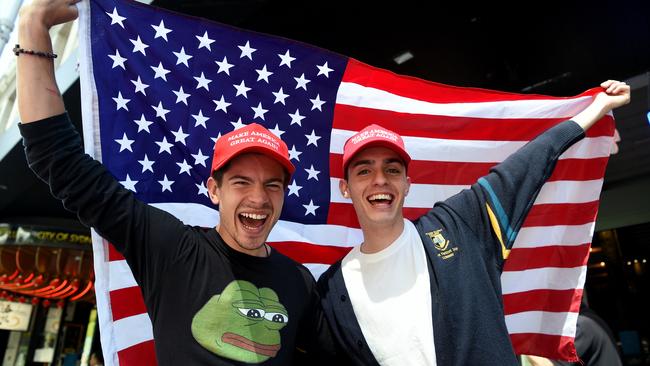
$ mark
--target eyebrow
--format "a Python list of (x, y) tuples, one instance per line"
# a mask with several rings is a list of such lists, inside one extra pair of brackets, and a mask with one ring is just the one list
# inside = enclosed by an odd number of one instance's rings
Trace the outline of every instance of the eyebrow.
[[(227, 179), (230, 181), (239, 179), (244, 180), (248, 182), (252, 182), (252, 179), (249, 177), (241, 175), (235, 175)], [(282, 178), (272, 178), (265, 181), (264, 184), (274, 183), (275, 182), (284, 183), (284, 179)]]
[[(365, 159), (363, 160), (359, 160), (353, 163), (352, 162), (351, 168), (353, 168), (362, 165), (370, 165), (375, 161), (370, 159)], [(383, 162), (385, 164), (398, 163), (402, 165), (404, 165), (403, 161), (401, 159), (393, 157), (393, 158), (384, 159)]]

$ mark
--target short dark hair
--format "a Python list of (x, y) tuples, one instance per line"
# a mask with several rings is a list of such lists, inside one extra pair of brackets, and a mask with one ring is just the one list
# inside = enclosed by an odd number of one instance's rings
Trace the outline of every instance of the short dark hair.
[[(217, 182), (217, 186), (220, 188), (223, 182), (223, 177), (225, 173), (231, 166), (232, 160), (227, 161), (222, 167), (212, 173), (212, 178)], [(283, 185), (285, 189), (289, 185), (289, 181), (291, 177), (291, 175), (284, 166), (282, 167), (284, 174), (284, 178)]]

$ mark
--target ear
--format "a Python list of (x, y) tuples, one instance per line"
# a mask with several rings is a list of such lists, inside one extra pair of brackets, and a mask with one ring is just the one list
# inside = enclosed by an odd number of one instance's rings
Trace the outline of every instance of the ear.
[(409, 192), (411, 183), (411, 181), (410, 177), (407, 177), (407, 184), (405, 192), (405, 196), (407, 196)]
[(349, 189), (347, 181), (344, 179), (340, 179), (339, 182), (339, 187), (340, 191), (344, 198), (350, 198), (349, 192), (348, 189)]
[(219, 200), (220, 190), (216, 181), (213, 177), (209, 177), (207, 181), (207, 186), (209, 197), (211, 201), (214, 205), (218, 205), (219, 204)]

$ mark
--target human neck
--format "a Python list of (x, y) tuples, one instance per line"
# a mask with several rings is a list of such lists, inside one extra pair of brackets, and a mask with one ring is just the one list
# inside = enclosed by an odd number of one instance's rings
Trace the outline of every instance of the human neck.
[(399, 219), (391, 223), (362, 223), (361, 226), (364, 237), (364, 241), (362, 244), (360, 249), (362, 253), (369, 254), (376, 253), (390, 246), (402, 233), (404, 229), (404, 221), (401, 216)]

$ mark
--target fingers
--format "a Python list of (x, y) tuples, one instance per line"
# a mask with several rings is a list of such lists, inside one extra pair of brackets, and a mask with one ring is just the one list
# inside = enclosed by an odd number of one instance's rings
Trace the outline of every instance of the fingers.
[(614, 80), (608, 80), (606, 81), (601, 83), (600, 85), (601, 87), (606, 89), (611, 85), (616, 82), (618, 81)]
[(613, 80), (609, 80), (607, 81), (602, 83), (600, 86), (604, 88), (606, 93), (611, 95), (615, 95), (620, 94), (625, 92), (629, 92), (629, 85), (623, 82)]
[(625, 94), (630, 92), (630, 86), (624, 83), (622, 83), (620, 84), (615, 86), (613, 90), (610, 93), (610, 94), (617, 95)]

